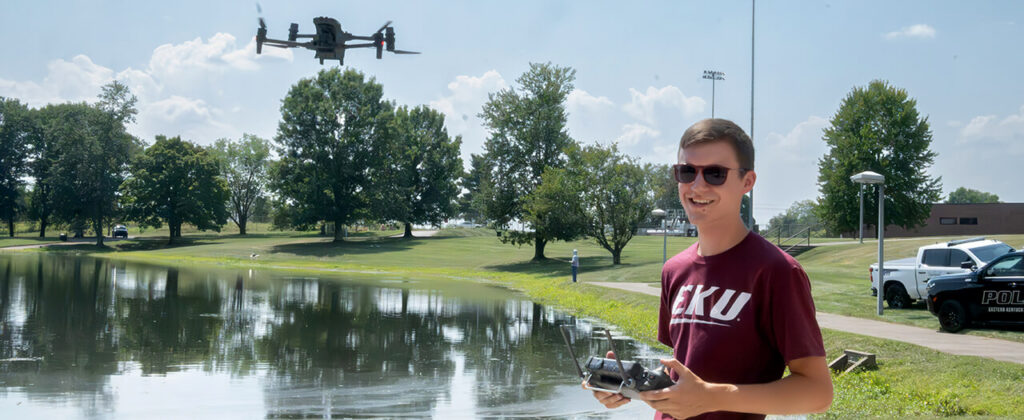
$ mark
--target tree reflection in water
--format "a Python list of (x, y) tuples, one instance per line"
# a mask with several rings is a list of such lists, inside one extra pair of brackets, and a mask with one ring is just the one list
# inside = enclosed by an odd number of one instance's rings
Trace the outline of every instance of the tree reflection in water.
[[(231, 271), (148, 265), (57, 254), (0, 255), (0, 359), (25, 358), (29, 360), (0, 362), (0, 402), (27, 401), (37, 415), (64, 406), (77, 407), (80, 416), (106, 416), (146, 402), (122, 398), (113, 382), (146, 388), (148, 378), (195, 372), (232, 381), (257, 380), (262, 391), (262, 414), (269, 417), (441, 416), (452, 412), (466, 417), (501, 414), (558, 416), (603, 411), (599, 406), (565, 407), (564, 400), (589, 402), (574, 377), (575, 372), (557, 326), (567, 324), (578, 326), (576, 353), (582, 357), (604, 353), (608, 349), (589, 323), (528, 301), (504, 289), (466, 283), (424, 282), (355, 277), (340, 279), (285, 277), (278, 273), (250, 270)], [(626, 340), (615, 344), (625, 358), (651, 356), (649, 349)], [(231, 412), (227, 400), (218, 413), (218, 401), (204, 401), (202, 415), (213, 416)], [(191, 412), (197, 401), (171, 401), (184, 412)], [(203, 396), (203, 383), (188, 382), (189, 391)], [(173, 399), (177, 393), (165, 392), (159, 398)]]

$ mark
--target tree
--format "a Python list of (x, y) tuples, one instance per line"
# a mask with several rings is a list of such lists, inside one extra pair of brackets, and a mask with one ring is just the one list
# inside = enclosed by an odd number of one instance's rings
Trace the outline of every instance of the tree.
[[(490, 135), (485, 143), (486, 157), (491, 169), (481, 187), (481, 208), (486, 218), (493, 221), (497, 230), (505, 229), (515, 220), (543, 223), (555, 219), (543, 214), (527, 214), (522, 201), (542, 184), (542, 173), (551, 168), (563, 168), (566, 161), (565, 149), (574, 143), (566, 129), (567, 115), (564, 104), (568, 95), (573, 89), (575, 71), (568, 67), (531, 63), (529, 70), (516, 80), (521, 89), (509, 88), (491, 94), (480, 115)], [(544, 248), (548, 241), (573, 239), (557, 234), (566, 231), (558, 226), (542, 224), (532, 224), (533, 231), (519, 232), (510, 231), (501, 236), (503, 242), (517, 245), (534, 244), (534, 261), (545, 259)]]
[(169, 244), (181, 235), (181, 225), (188, 222), (201, 230), (211, 229), (219, 232), (221, 226), (227, 222), (227, 203), (230, 193), (226, 182), (219, 174), (218, 161), (206, 149), (176, 137), (168, 138), (158, 134), (154, 143), (132, 163), (130, 178), (125, 180), (122, 189), (127, 200), (126, 213), (143, 226), (159, 227), (166, 222), (169, 228)]
[(375, 200), (383, 198), (384, 182), (374, 183), (387, 179), (387, 160), (392, 146), (388, 123), (393, 114), (391, 104), (383, 100), (383, 87), (372, 78), (366, 80), (363, 74), (354, 70), (322, 70), (315, 78), (303, 79), (291, 87), (281, 106), (282, 118), (278, 130), (277, 141), (280, 145), (280, 163), (275, 169), (274, 184), (286, 203), (298, 207), (289, 213), (297, 218), (291, 222), (297, 225), (317, 223), (323, 219), (335, 223), (335, 242), (343, 240), (343, 226), (354, 220), (378, 217), (371, 212)]
[(0, 219), (7, 220), (9, 236), (14, 237), (14, 224), (15, 218), (23, 209), (19, 204), (19, 200), (24, 200), (21, 193), (24, 183), (23, 178), (27, 171), (28, 158), (31, 144), (31, 136), (34, 132), (31, 112), (26, 105), (22, 104), (16, 99), (0, 97)]
[[(886, 209), (886, 223), (909, 228), (921, 226), (930, 215), (931, 204), (941, 199), (941, 177), (933, 178), (926, 172), (936, 156), (929, 148), (932, 138), (927, 117), (921, 117), (916, 109), (916, 100), (909, 98), (905, 90), (892, 87), (887, 82), (875, 80), (866, 87), (855, 87), (844, 99), (839, 109), (824, 132), (824, 140), (830, 149), (819, 161), (819, 173), (818, 182), (821, 195), (817, 214), (828, 230), (836, 232), (856, 230), (859, 222), (858, 185), (850, 181), (850, 176), (863, 171), (873, 171), (885, 176)], [(865, 220), (877, 220), (877, 194), (864, 194)]]
[(45, 237), (47, 229), (57, 207), (53, 191), (53, 169), (60, 152), (57, 146), (61, 131), (66, 128), (62, 121), (62, 114), (66, 112), (70, 104), (48, 105), (36, 111), (34, 128), (35, 132), (32, 136), (29, 169), (29, 175), (35, 180), (29, 198), (28, 214), (30, 218), (39, 222), (39, 237)]
[(55, 213), (61, 220), (72, 223), (81, 231), (88, 225), (96, 233), (96, 245), (103, 246), (105, 228), (119, 210), (118, 190), (126, 175), (129, 161), (139, 147), (135, 138), (128, 134), (122, 121), (115, 114), (85, 103), (55, 105), (43, 134), (51, 139), (55, 152), (51, 157), (45, 187), (50, 189), (48, 199)]
[(964, 187), (961, 187), (949, 194), (949, 196), (946, 202), (952, 204), (992, 203), (1000, 203), (998, 195)]
[(649, 165), (650, 177), (654, 194), (654, 207), (662, 209), (682, 209), (679, 197), (678, 188), (678, 183), (675, 179), (672, 173), (672, 166), (667, 164), (659, 164), (657, 165)]
[(805, 200), (795, 202), (786, 210), (782, 213), (772, 217), (765, 231), (786, 237), (796, 234), (798, 230), (808, 227), (814, 227), (820, 224), (817, 214), (817, 203), (813, 200)]
[(115, 80), (102, 87), (99, 99), (96, 105), (99, 109), (111, 116), (114, 120), (123, 125), (131, 123), (135, 121), (137, 99), (126, 85)]
[(567, 171), (575, 181), (573, 182), (580, 193), (580, 205), (583, 215), (585, 233), (613, 255), (613, 264), (621, 264), (621, 253), (639, 227), (639, 224), (650, 217), (650, 213), (654, 208), (653, 180), (651, 165), (641, 166), (636, 159), (620, 154), (616, 146), (607, 147), (597, 146), (587, 146), (571, 151)]
[(268, 182), (268, 173), (270, 161), (270, 142), (254, 135), (244, 134), (240, 141), (224, 139), (217, 140), (211, 151), (217, 158), (221, 166), (221, 172), (228, 186), (230, 193), (228, 212), (230, 219), (235, 222), (241, 235), (245, 235), (247, 223), (253, 215), (257, 202), (265, 195)]
[(475, 154), (470, 154), (470, 170), (462, 175), (461, 186), (465, 191), (458, 199), (459, 207), (459, 212), (462, 218), (473, 223), (485, 223), (485, 218), (479, 206), (480, 190), (486, 174), (490, 172), (490, 168), (483, 155)]
[(387, 208), (381, 210), (389, 219), (403, 222), (405, 226), (404, 238), (412, 238), (411, 225), (427, 223), (437, 225), (456, 214), (456, 200), (459, 192), (458, 179), (464, 170), (460, 156), (461, 137), (450, 138), (444, 125), (444, 114), (424, 106), (411, 109), (399, 107), (395, 113), (393, 134), (395, 138), (394, 157), (390, 163), (395, 169), (389, 172), (395, 179), (392, 192), (397, 200), (388, 200)]
[(542, 176), (542, 182), (537, 188), (522, 200), (524, 220), (532, 226), (544, 226), (546, 234), (552, 237), (571, 239), (583, 236), (587, 233), (586, 216), (583, 208), (582, 193), (583, 188), (580, 184), (579, 177), (565, 168), (549, 168)]

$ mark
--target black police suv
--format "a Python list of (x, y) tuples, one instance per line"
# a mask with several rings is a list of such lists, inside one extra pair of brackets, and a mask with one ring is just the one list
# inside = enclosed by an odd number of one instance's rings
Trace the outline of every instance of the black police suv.
[(928, 295), (927, 304), (929, 311), (938, 317), (942, 329), (949, 332), (957, 332), (973, 323), (999, 325), (1024, 325), (1024, 250), (1008, 253), (995, 258), (980, 268), (971, 267), (969, 262), (965, 262), (963, 268), (973, 269), (969, 273), (932, 277), (927, 286)]

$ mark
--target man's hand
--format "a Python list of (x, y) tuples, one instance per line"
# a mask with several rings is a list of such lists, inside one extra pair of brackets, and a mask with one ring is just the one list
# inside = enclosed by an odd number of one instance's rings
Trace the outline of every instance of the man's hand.
[[(612, 393), (600, 391), (592, 391), (596, 399), (607, 408), (612, 409), (629, 403), (632, 400), (618, 393)], [(608, 351), (605, 357), (610, 359), (616, 357), (612, 351)], [(582, 384), (585, 390), (587, 388), (587, 384), (585, 380)]]
[(684, 419), (715, 410), (711, 403), (707, 383), (675, 359), (662, 359), (661, 363), (677, 374), (676, 384), (661, 390), (647, 391), (640, 393), (640, 398), (653, 408), (676, 419)]

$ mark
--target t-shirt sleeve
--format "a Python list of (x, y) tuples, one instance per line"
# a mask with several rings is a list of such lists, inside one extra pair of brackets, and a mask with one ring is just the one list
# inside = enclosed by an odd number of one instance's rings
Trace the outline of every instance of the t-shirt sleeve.
[(824, 347), (819, 325), (816, 320), (816, 311), (811, 295), (809, 278), (800, 266), (789, 266), (775, 271), (775, 275), (771, 282), (771, 328), (775, 345), (786, 364), (793, 360), (806, 357), (825, 356)]
[(661, 286), (661, 300), (658, 319), (658, 341), (669, 347), (674, 347), (669, 334), (669, 329), (671, 313), (671, 304), (669, 282), (666, 275), (666, 271), (663, 267), (662, 273)]

